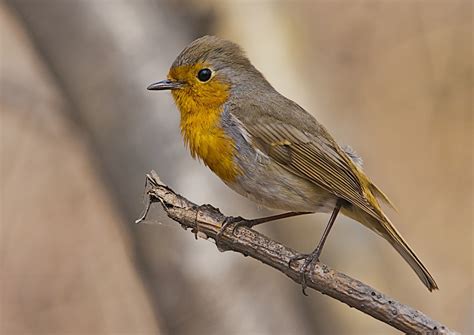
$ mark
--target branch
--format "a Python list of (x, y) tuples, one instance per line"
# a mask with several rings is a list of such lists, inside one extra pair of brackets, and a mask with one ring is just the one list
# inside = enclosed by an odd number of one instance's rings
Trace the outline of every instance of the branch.
[[(430, 318), (421, 312), (409, 306), (403, 304), (393, 299), (365, 284), (342, 273), (336, 271), (321, 263), (317, 263), (312, 273), (307, 276), (307, 283), (308, 287), (334, 298), (399, 330), (409, 334), (458, 334), (440, 323)], [(206, 240), (210, 237), (214, 239), (226, 217), (216, 208), (210, 205), (199, 206), (179, 195), (160, 181), (159, 177), (152, 170), (151, 175), (147, 175), (147, 181), (150, 185), (147, 192), (149, 199), (143, 216), (135, 222), (140, 223), (145, 218), (151, 203), (160, 202), (169, 217), (181, 225), (185, 229), (189, 228), (198, 235)], [(301, 283), (301, 277), (299, 271), (302, 262), (292, 262), (292, 268), (288, 266), (288, 261), (299, 253), (249, 228), (239, 227), (233, 235), (231, 226), (221, 235), (219, 247), (221, 251), (229, 250), (249, 256), (266, 264), (285, 274), (297, 283)]]

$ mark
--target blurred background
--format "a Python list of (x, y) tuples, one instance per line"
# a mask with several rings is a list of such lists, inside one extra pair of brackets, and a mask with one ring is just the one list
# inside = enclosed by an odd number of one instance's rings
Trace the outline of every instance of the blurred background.
[[(340, 144), (349, 144), (363, 157), (368, 175), (390, 196), (400, 211), (387, 213), (436, 278), (441, 290), (430, 294), (390, 245), (360, 225), (340, 216), (322, 256), (322, 262), (361, 280), (463, 333), (474, 333), (473, 272), (473, 1), (441, 0), (299, 1), (151, 0), (10, 0), (0, 2), (1, 61), (1, 131), (0, 334), (397, 334), (394, 329), (315, 291), (304, 297), (299, 286), (281, 274), (256, 261), (231, 252), (219, 253), (214, 244), (195, 238), (165, 217), (157, 205), (143, 225), (132, 224), (142, 211), (144, 174), (154, 168), (165, 183), (196, 203), (211, 203), (228, 215), (255, 217), (270, 214), (228, 189), (220, 180), (187, 153), (178, 130), (179, 115), (169, 94), (145, 91), (148, 84), (165, 78), (173, 59), (191, 40), (212, 33), (241, 44), (254, 64), (281, 93), (296, 101), (328, 127)], [(319, 239), (329, 215), (319, 214), (273, 223), (258, 229), (298, 251), (311, 251)]]

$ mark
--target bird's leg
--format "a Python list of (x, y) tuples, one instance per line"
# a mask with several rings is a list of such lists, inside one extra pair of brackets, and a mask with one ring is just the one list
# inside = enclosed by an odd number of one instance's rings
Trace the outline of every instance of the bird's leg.
[(265, 217), (249, 220), (247, 220), (241, 217), (227, 217), (224, 221), (219, 231), (216, 236), (216, 244), (219, 245), (221, 236), (227, 227), (232, 224), (235, 224), (232, 230), (232, 234), (234, 234), (237, 228), (243, 226), (250, 228), (254, 227), (254, 226), (273, 221), (285, 218), (308, 214), (311, 214), (311, 212), (288, 212), (271, 216)]
[(304, 262), (302, 266), (299, 271), (301, 275), (301, 279), (302, 291), (304, 295), (307, 295), (305, 291), (307, 286), (306, 281), (306, 274), (311, 272), (316, 262), (319, 262), (319, 257), (321, 253), (324, 246), (326, 240), (333, 225), (342, 205), (340, 201), (338, 201), (333, 211), (329, 221), (317, 246), (312, 253), (308, 254), (302, 254), (291, 258), (288, 264), (290, 268), (293, 261), (304, 259)]
[(249, 220), (244, 220), (240, 217), (241, 220), (236, 222), (236, 223), (233, 229), (233, 233), (235, 232), (238, 227), (243, 226), (250, 228), (254, 227), (254, 226), (269, 222), (278, 220), (291, 217), (303, 215), (307, 214), (311, 214), (313, 212), (286, 212), (288, 213), (284, 213), (271, 216), (265, 217)]

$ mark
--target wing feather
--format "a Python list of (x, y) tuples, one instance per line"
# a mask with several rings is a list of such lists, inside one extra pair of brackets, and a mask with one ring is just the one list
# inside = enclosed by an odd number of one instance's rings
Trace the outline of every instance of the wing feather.
[(378, 220), (383, 220), (383, 215), (379, 209), (368, 201), (364, 194), (363, 181), (355, 174), (356, 167), (332, 139), (328, 139), (324, 136), (315, 136), (304, 133), (292, 125), (279, 121), (275, 121), (269, 124), (248, 124), (244, 126), (246, 130), (260, 147), (265, 152), (288, 170), (311, 181), (320, 187), (357, 206)]

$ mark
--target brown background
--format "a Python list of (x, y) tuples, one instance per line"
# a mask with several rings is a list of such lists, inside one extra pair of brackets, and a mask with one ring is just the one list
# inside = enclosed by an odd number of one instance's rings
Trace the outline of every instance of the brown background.
[[(154, 209), (146, 225), (130, 225), (141, 211), (144, 174), (154, 168), (166, 183), (197, 203), (211, 203), (230, 215), (257, 216), (269, 213), (230, 191), (209, 170), (189, 158), (178, 132), (178, 116), (169, 94), (146, 92), (145, 86), (164, 77), (173, 59), (188, 42), (203, 34), (215, 34), (239, 42), (257, 67), (280, 92), (301, 104), (331, 130), (340, 143), (349, 143), (363, 157), (367, 173), (395, 202), (400, 211), (388, 214), (436, 278), (441, 290), (430, 294), (388, 244), (350, 219), (339, 218), (322, 257), (324, 262), (371, 285), (462, 332), (473, 333), (473, 112), (472, 103), (473, 71), (473, 6), (471, 1), (385, 0), (359, 1), (268, 1), (42, 0), (11, 0), (0, 3), (1, 71), (0, 334), (14, 334), (397, 334), (395, 330), (327, 297), (312, 292), (309, 298), (303, 297), (297, 284), (257, 262), (231, 253), (218, 253), (213, 244), (195, 240)], [(328, 215), (317, 214), (260, 228), (266, 233), (300, 251), (309, 251), (319, 238)]]

